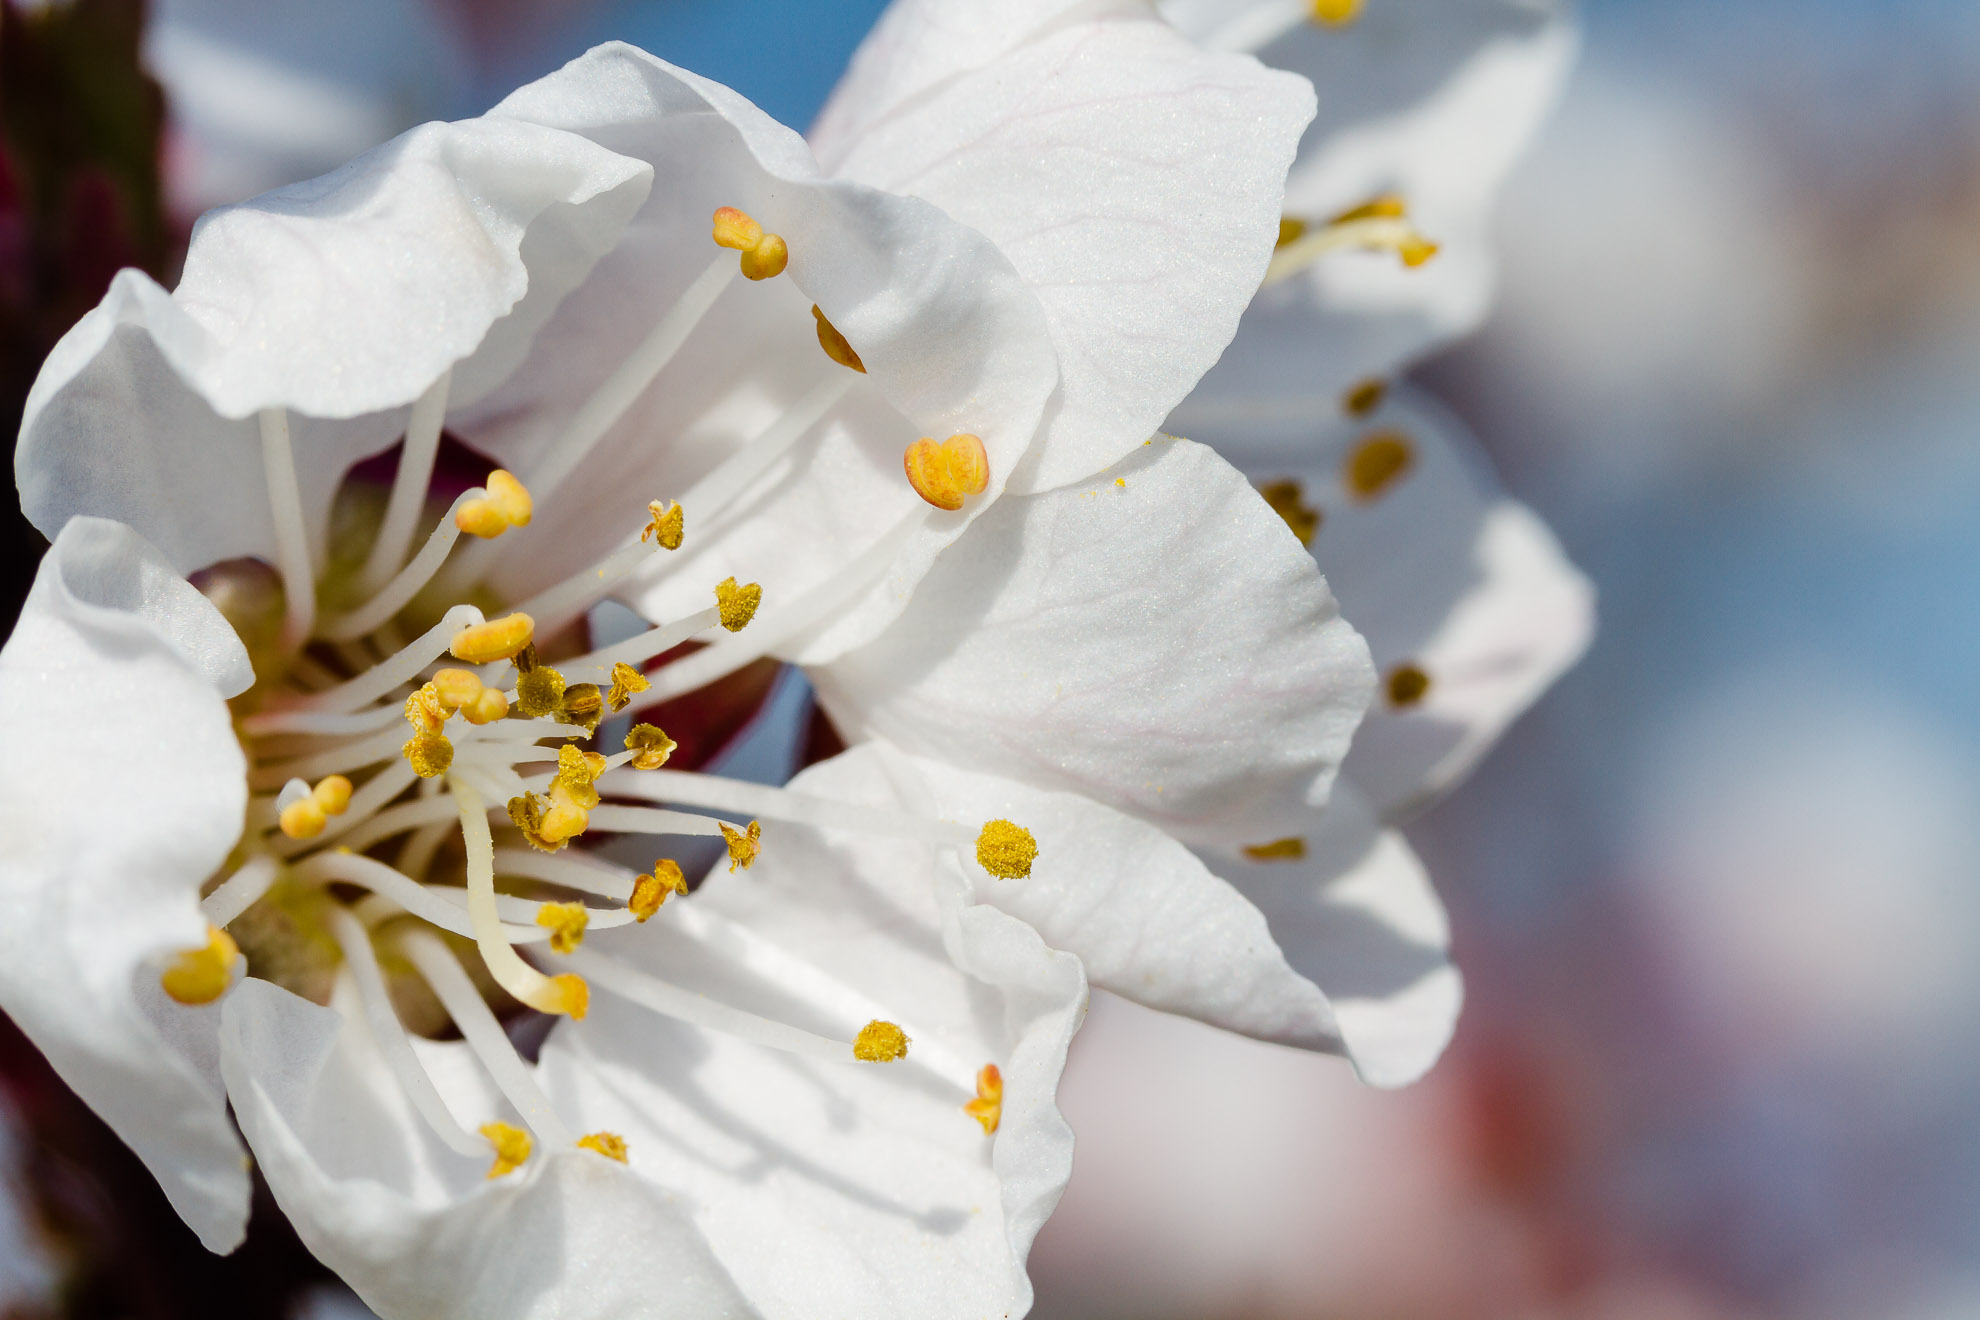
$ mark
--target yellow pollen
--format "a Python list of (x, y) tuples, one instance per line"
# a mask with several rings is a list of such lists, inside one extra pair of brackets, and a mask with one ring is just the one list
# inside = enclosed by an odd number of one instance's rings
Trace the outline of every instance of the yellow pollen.
[(530, 1005), (542, 1012), (566, 1015), (575, 1020), (581, 1020), (587, 1015), (589, 999), (588, 984), (580, 977), (571, 973), (563, 973), (549, 978), (551, 992), (532, 1001)]
[(402, 754), (419, 777), (429, 779), (442, 775), (450, 768), (454, 755), (452, 744), (445, 736), (435, 733), (419, 733), (402, 746)]
[(1431, 688), (1431, 679), (1425, 671), (1414, 664), (1404, 663), (1391, 670), (1386, 679), (1386, 691), (1391, 706), (1400, 709), (1414, 706), (1421, 702)]
[(514, 613), (509, 615), (465, 628), (455, 634), (450, 645), (451, 655), (465, 663), (482, 664), (513, 658), (532, 642), (534, 623), (528, 614)]
[(318, 782), (312, 791), (311, 797), (323, 811), (330, 815), (340, 815), (348, 808), (353, 790), (352, 782), (343, 775), (331, 775)]
[(607, 759), (599, 754), (585, 751), (571, 744), (565, 744), (558, 751), (559, 768), (552, 780), (550, 790), (553, 799), (567, 800), (587, 810), (598, 805), (599, 797), (594, 783), (607, 767)]
[(979, 493), (988, 486), (989, 462), (982, 440), (974, 434), (958, 433), (940, 442), (924, 436), (907, 446), (903, 455), (904, 470), (913, 489), (929, 504), (947, 511), (961, 510), (967, 496)]
[(208, 925), (208, 943), (200, 948), (179, 953), (171, 966), (161, 974), (160, 983), (165, 993), (179, 1003), (191, 1006), (208, 1004), (221, 997), (231, 987), (233, 970), (240, 957), (237, 944), (227, 932), (216, 926)]
[(600, 689), (596, 684), (587, 682), (568, 686), (559, 707), (558, 714), (561, 722), (582, 726), (589, 732), (594, 731), (602, 718), (604, 702)]
[(1402, 219), (1407, 217), (1407, 207), (1405, 202), (1398, 194), (1380, 194), (1367, 202), (1339, 213), (1329, 222), (1330, 226), (1337, 226), (1370, 219)]
[(716, 585), (715, 591), (722, 627), (731, 632), (739, 632), (751, 622), (761, 602), (762, 592), (760, 585), (754, 583), (738, 586), (735, 578), (731, 577)]
[(557, 795), (553, 792), (552, 805), (542, 814), (540, 832), (546, 843), (553, 846), (560, 845), (583, 833), (588, 826), (588, 809), (568, 800), (557, 800)]
[(404, 705), (404, 717), (415, 732), (437, 733), (443, 726), (450, 712), (445, 706), (434, 683), (428, 683), (409, 695)]
[(1348, 456), (1343, 465), (1342, 480), (1349, 493), (1356, 501), (1364, 503), (1374, 500), (1408, 472), (1415, 460), (1413, 446), (1407, 437), (1398, 432), (1384, 431), (1366, 437)]
[(652, 873), (638, 876), (628, 907), (639, 923), (643, 923), (656, 913), (669, 897), (675, 895), (685, 896), (689, 891), (681, 868), (674, 860), (664, 858), (655, 861)]
[(784, 271), (788, 262), (788, 249), (784, 239), (777, 234), (765, 232), (757, 221), (738, 209), (725, 206), (714, 211), (711, 235), (717, 245), (740, 252), (740, 268), (745, 277), (755, 281), (770, 278)]
[(1369, 378), (1352, 387), (1342, 398), (1342, 410), (1351, 416), (1364, 417), (1374, 412), (1385, 400), (1388, 388), (1387, 383), (1379, 378)]
[(541, 904), (536, 917), (536, 924), (551, 931), (548, 943), (553, 952), (567, 954), (575, 950), (582, 942), (589, 920), (588, 909), (581, 902), (555, 902)]
[(635, 769), (649, 770), (658, 769), (665, 765), (677, 744), (656, 726), (643, 723), (634, 725), (625, 738), (625, 748), (635, 753), (630, 762)]
[(1038, 853), (1038, 845), (1030, 831), (1008, 820), (998, 819), (986, 823), (977, 840), (976, 856), (980, 865), (993, 876), (1003, 879), (1027, 878)]
[(963, 1106), (964, 1112), (981, 1124), (986, 1135), (995, 1134), (1000, 1124), (1003, 1095), (1003, 1084), (1000, 1069), (993, 1063), (984, 1065), (976, 1077), (976, 1097)]
[(651, 501), (648, 506), (650, 516), (649, 521), (641, 533), (641, 542), (655, 537), (659, 546), (670, 551), (678, 549), (684, 540), (684, 509), (677, 503), (663, 504), (659, 501)]
[(509, 708), (508, 698), (500, 689), (485, 687), (472, 703), (463, 708), (462, 714), (473, 725), (484, 725), (502, 720), (507, 716)]
[(491, 1180), (510, 1173), (527, 1161), (532, 1151), (532, 1140), (527, 1132), (507, 1123), (498, 1121), (482, 1125), (479, 1129), (480, 1134), (488, 1139), (495, 1152), (495, 1159), (486, 1177)]
[(824, 315), (818, 305), (813, 305), (812, 313), (817, 323), (817, 336), (821, 347), (830, 359), (863, 375), (866, 370), (859, 356), (846, 339)]
[(562, 706), (566, 689), (566, 682), (563, 675), (551, 666), (537, 665), (518, 674), (516, 706), (525, 717), (534, 719), (554, 715)]
[(757, 858), (761, 850), (761, 835), (760, 822), (752, 820), (745, 831), (738, 831), (725, 822), (717, 822), (727, 845), (730, 873), (740, 869), (747, 870)]
[(1314, 21), (1324, 26), (1344, 26), (1353, 22), (1363, 10), (1363, 0), (1311, 0), (1311, 12)]
[(1294, 217), (1286, 216), (1281, 218), (1275, 249), (1284, 248), (1304, 236), (1308, 229), (1307, 221)]
[(533, 793), (528, 792), (508, 801), (507, 809), (510, 820), (532, 846), (541, 851), (554, 853), (564, 846), (566, 839), (550, 840), (543, 833), (545, 809), (544, 799)]
[(615, 713), (624, 709), (630, 702), (633, 695), (650, 690), (650, 683), (639, 670), (624, 662), (615, 662), (612, 672), (612, 683), (606, 698), (607, 705)]
[(577, 1141), (577, 1146), (594, 1152), (623, 1164), (627, 1163), (627, 1147), (623, 1138), (613, 1133), (602, 1131), (584, 1136)]
[(1265, 862), (1294, 861), (1306, 857), (1306, 845), (1304, 839), (1299, 837), (1289, 837), (1262, 844), (1245, 846), (1242, 851), (1246, 857), (1254, 861)]
[(1291, 478), (1264, 483), (1259, 488), (1260, 494), (1268, 505), (1278, 514), (1302, 545), (1310, 545), (1322, 521), (1321, 511), (1303, 501), (1301, 485)]
[(853, 1052), (856, 1059), (869, 1062), (889, 1062), (906, 1057), (910, 1040), (898, 1024), (874, 1019), (860, 1030), (853, 1045)]
[(512, 473), (502, 469), (494, 469), (485, 482), (486, 496), (465, 502), (456, 514), (456, 526), (465, 533), (484, 539), (499, 537), (511, 527), (527, 526), (533, 515), (533, 501), (528, 491)]
[(472, 705), (485, 689), (480, 677), (469, 669), (445, 668), (436, 672), (427, 686), (433, 690), (442, 709), (450, 713)]
[(327, 827), (327, 816), (322, 806), (311, 796), (306, 796), (280, 809), (277, 825), (285, 836), (292, 839), (314, 838)]

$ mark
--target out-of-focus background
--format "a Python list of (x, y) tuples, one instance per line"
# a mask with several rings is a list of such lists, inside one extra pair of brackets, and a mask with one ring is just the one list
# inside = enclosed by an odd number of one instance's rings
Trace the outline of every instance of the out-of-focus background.
[[(1512, 490), (1538, 508), (1601, 589), (1601, 629), (1593, 651), (1460, 790), (1410, 828), (1452, 909), (1470, 1000), (1452, 1052), (1424, 1083), (1396, 1095), (1362, 1090), (1339, 1064), (1230, 1038), (1098, 996), (1062, 1090), (1081, 1142), (1074, 1181), (1032, 1258), (1043, 1320), (1423, 1320), (1566, 1316), (1581, 1320), (1963, 1320), (1980, 1315), (1980, 401), (1980, 8), (1970, 0), (1589, 0), (1584, 56), (1564, 102), (1504, 197), (1502, 294), (1487, 329), (1418, 373), (1478, 430)], [(879, 6), (874, 0), (153, 0), (0, 1), (0, 403), (11, 423), (40, 354), (126, 261), (168, 277), (197, 210), (326, 168), (421, 118), (471, 113), (599, 39), (618, 35), (735, 86), (789, 124), (805, 125)], [(264, 1207), (236, 1258), (206, 1258), (114, 1142), (11, 1034), (0, 1050), (0, 1316), (343, 1316), (351, 1306)], [(31, 574), (37, 539), (11, 526), (0, 573), (9, 615)]]

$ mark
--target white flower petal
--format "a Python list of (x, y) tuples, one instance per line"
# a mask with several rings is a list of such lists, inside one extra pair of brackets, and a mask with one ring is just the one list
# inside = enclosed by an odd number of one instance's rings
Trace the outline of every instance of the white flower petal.
[[(1309, 548), (1341, 599), (1342, 612), (1366, 637), (1378, 671), (1387, 678), (1407, 664), (1429, 677), (1428, 691), (1415, 703), (1399, 708), (1381, 688), (1355, 736), (1342, 773), (1390, 820), (1422, 805), (1462, 778), (1514, 719), (1580, 657), (1593, 631), (1593, 590), (1537, 518), (1501, 492), (1476, 444), (1453, 417), (1419, 393), (1402, 391), (1361, 424), (1330, 428), (1304, 464), (1255, 468), (1260, 479), (1295, 478), (1323, 520)], [(1357, 498), (1345, 473), (1361, 446), (1385, 438), (1406, 444), (1410, 463), (1371, 497)]]
[(247, 981), (227, 999), (222, 1037), (223, 1065), (236, 1114), (282, 1210), (313, 1253), (338, 1272), (383, 1320), (616, 1320), (628, 1316), (689, 1320), (754, 1317), (676, 1199), (613, 1161), (586, 1151), (538, 1152), (521, 1171), (490, 1181), (483, 1166), (448, 1152), (420, 1128), (373, 1049), (358, 1017), (312, 1004), (266, 982)]
[[(674, 360), (568, 480), (569, 498), (539, 509), (540, 532), (508, 557), (496, 580), (512, 595), (536, 588), (607, 551), (645, 522), (647, 501), (674, 498), (821, 384), (844, 380), (853, 390), (802, 447), (753, 486), (740, 515), (709, 520), (687, 507), (685, 560), (667, 562), (668, 579), (633, 595), (654, 618), (704, 608), (711, 583), (729, 574), (765, 586), (765, 618), (815, 589), (904, 519), (925, 517), (875, 591), (837, 613), (837, 627), (808, 642), (807, 656), (824, 656), (883, 626), (937, 552), (995, 497), (1032, 441), (1058, 372), (1041, 309), (995, 246), (924, 203), (820, 177), (802, 140), (732, 92), (624, 45), (608, 44), (509, 97), (490, 114), (564, 129), (651, 164), (659, 183), (617, 248), (557, 312), (514, 377), (455, 423), (474, 442), (525, 473), (598, 386), (712, 262), (735, 260), (709, 240), (710, 217), (718, 206), (736, 206), (785, 239), (791, 252), (787, 275), (729, 286)], [(991, 461), (991, 487), (960, 513), (937, 514), (916, 496), (902, 473), (902, 450), (922, 434), (941, 439), (960, 431), (981, 436)], [(868, 374), (854, 379), (818, 347), (815, 303), (861, 356)]]
[[(1259, 1038), (1338, 1053), (1342, 1038), (1324, 993), (1289, 965), (1257, 908), (1208, 870), (1196, 856), (1159, 829), (1075, 795), (1041, 790), (1015, 781), (968, 773), (933, 760), (907, 757), (883, 743), (873, 741), (804, 772), (793, 787), (823, 796), (871, 802), (881, 784), (910, 809), (975, 826), (991, 820), (1010, 820), (1031, 832), (1039, 849), (1028, 878), (976, 878), (974, 900), (1009, 913), (1037, 931), (1049, 946), (1077, 955), (1092, 984), (1150, 1006)], [(840, 847), (877, 860), (865, 868), (878, 874), (879, 844), (855, 839)]]
[(116, 516), (148, 535), (182, 572), (239, 555), (270, 554), (274, 545), (255, 411), (280, 406), (317, 420), (297, 420), (295, 443), (304, 501), (318, 548), (334, 482), (350, 464), (393, 443), (403, 431), (405, 408), (456, 362), (455, 400), (486, 390), (527, 344), (528, 335), (614, 238), (651, 182), (646, 166), (557, 131), (512, 121), (486, 119), (418, 127), (327, 176), (208, 214), (195, 231), (182, 281), (170, 296), (138, 271), (121, 272), (102, 303), (70, 330), (46, 361), (26, 405), (16, 463), (24, 510), (51, 535), (73, 513)]
[(1207, 864), (1261, 910), (1289, 962), (1327, 993), (1349, 1056), (1361, 1078), (1372, 1085), (1394, 1088), (1416, 1080), (1434, 1063), (1450, 1039), (1462, 1001), (1462, 982), (1448, 956), (1449, 930), (1444, 910), (1419, 860), (1398, 831), (1383, 828), (1367, 805), (1345, 785), (1303, 838), (1304, 857), (1257, 862), (1231, 849), (1202, 850)]
[[(1344, 392), (1363, 380), (1391, 376), (1439, 345), (1476, 327), (1486, 310), (1494, 278), (1490, 209), (1504, 178), (1559, 93), (1577, 43), (1568, 5), (1540, 0), (1383, 0), (1345, 27), (1325, 27), (1296, 18), (1283, 37), (1257, 52), (1266, 63), (1311, 77), (1319, 96), (1319, 114), (1308, 131), (1286, 184), (1286, 212), (1314, 226), (1385, 193), (1401, 196), (1417, 229), (1441, 246), (1433, 260), (1411, 269), (1387, 251), (1333, 253), (1260, 295), (1229, 350), (1170, 426), (1208, 441), (1230, 411), (1265, 411), (1300, 397), (1323, 399), (1329, 416)], [(1161, 6), (1187, 33), (1200, 39), (1266, 11), (1299, 9), (1287, 0), (1169, 0)]]
[(1372, 688), (1366, 645), (1340, 617), (1327, 586), (1283, 525), (1236, 471), (1203, 446), (1165, 439), (1153, 442), (1088, 485), (1004, 500), (938, 563), (901, 619), (876, 641), (812, 673), (821, 698), (849, 736), (878, 734), (914, 753), (1042, 787), (1075, 792), (1148, 819), (1184, 838), (1248, 843), (1289, 833), (1323, 802)]
[(1063, 391), (1043, 448), (1012, 489), (1037, 491), (1082, 478), (1118, 459), (1147, 436), (1224, 350), (1265, 269), (1277, 232), (1285, 172), (1313, 106), (1310, 86), (1244, 57), (1198, 51), (1141, 6), (1026, 4), (1015, 14), (988, 10), (1004, 33), (984, 31), (993, 20), (945, 0), (900, 0), (871, 37), (814, 132), (821, 158), (835, 173), (930, 200), (996, 241), (1044, 303), (1061, 363)]
[(208, 1058), (218, 1008), (187, 1010), (165, 1001), (156, 984), (163, 958), (207, 943), (198, 890), (236, 843), (245, 806), (245, 764), (222, 696), (242, 690), (250, 677), (245, 651), (217, 612), (128, 527), (83, 517), (65, 526), (45, 558), (0, 665), (0, 890), (8, 917), (0, 926), (0, 1003), (64, 1078), (144, 1160), (173, 1204), (211, 1250), (230, 1251), (244, 1233), (250, 1187)]
[[(898, 1022), (911, 1038), (906, 1061), (819, 1063), (677, 1026), (595, 990), (590, 1017), (560, 1030), (543, 1054), (552, 1093), (589, 1125), (624, 1133), (634, 1168), (684, 1192), (717, 1252), (765, 1316), (911, 1320), (1024, 1313), (1031, 1300), (1022, 1262), (1069, 1175), (1073, 1139), (1053, 1100), (1067, 1045), (1085, 1010), (1085, 982), (1075, 958), (1049, 950), (1035, 931), (1002, 912), (970, 902), (957, 862), (920, 844), (767, 824), (760, 859), (747, 873), (713, 875), (693, 897), (670, 904), (646, 926), (596, 938), (598, 945), (723, 1002), (846, 1040), (873, 1017)], [(900, 802), (872, 755), (857, 751), (804, 773), (794, 787), (876, 806)], [(993, 1139), (964, 1111), (977, 1069), (990, 1062), (1003, 1073), (1003, 1116)]]

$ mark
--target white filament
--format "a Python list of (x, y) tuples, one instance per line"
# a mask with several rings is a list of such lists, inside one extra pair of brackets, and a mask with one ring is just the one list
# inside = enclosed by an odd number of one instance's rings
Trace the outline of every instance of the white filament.
[(328, 618), (318, 630), (318, 635), (330, 641), (349, 641), (362, 637), (386, 623), (410, 602), (438, 571), (462, 533), (455, 517), (470, 500), (486, 498), (486, 489), (475, 486), (461, 493), (444, 514), (417, 555), (395, 576), (363, 604), (348, 612)]
[(415, 525), (429, 488), (443, 424), (451, 378), (451, 368), (443, 372), (413, 406), (385, 514), (359, 577), (360, 588), (368, 595), (379, 591), (405, 560), (412, 541)]
[(279, 872), (279, 862), (266, 854), (252, 857), (211, 892), (201, 900), (202, 915), (209, 924), (224, 928), (268, 892)]
[(310, 637), (315, 617), (315, 583), (286, 409), (270, 407), (259, 412), (263, 467), (271, 509), (277, 565), (286, 597), (282, 643), (284, 651), (297, 651)]
[(737, 1009), (667, 982), (613, 958), (581, 948), (563, 957), (570, 967), (593, 984), (661, 1015), (768, 1047), (832, 1063), (856, 1062), (851, 1042), (823, 1036)]
[(472, 605), (460, 604), (449, 609), (440, 621), (385, 661), (337, 686), (304, 696), (295, 705), (314, 710), (352, 711), (375, 701), (415, 678), (426, 666), (447, 653), (455, 633), (485, 621), (481, 611)]
[(970, 848), (979, 833), (963, 824), (926, 818), (909, 813), (845, 803), (758, 784), (700, 773), (662, 770), (616, 770), (599, 778), (598, 790), (615, 796), (701, 807), (730, 814), (765, 818), (831, 830), (843, 830), (900, 838), (935, 846)]

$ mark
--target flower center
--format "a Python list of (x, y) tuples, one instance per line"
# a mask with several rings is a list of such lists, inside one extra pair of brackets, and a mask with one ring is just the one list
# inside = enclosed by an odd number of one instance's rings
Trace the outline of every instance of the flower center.
[[(588, 835), (719, 838), (733, 872), (776, 845), (776, 822), (909, 839), (953, 853), (991, 878), (1027, 876), (1037, 848), (1028, 831), (1006, 820), (979, 826), (836, 802), (666, 765), (677, 744), (639, 714), (732, 674), (815, 626), (873, 582), (900, 539), (887, 537), (792, 609), (758, 624), (763, 589), (732, 577), (711, 586), (708, 607), (590, 649), (580, 641), (588, 611), (635, 569), (664, 570), (699, 522), (736, 501), (775, 457), (794, 445), (864, 371), (850, 347), (814, 308), (824, 351), (854, 371), (833, 379), (675, 500), (653, 500), (649, 520), (602, 560), (491, 618), (485, 576), (499, 537), (526, 533), (537, 505), (660, 371), (733, 272), (716, 262), (588, 402), (528, 483), (502, 468), (454, 499), (415, 550), (417, 527), (430, 498), (449, 381), (443, 376), (414, 407), (390, 492), (356, 566), (318, 574), (311, 561), (286, 414), (271, 410), (260, 419), (283, 596), (278, 644), (257, 659), (258, 683), (237, 701), (236, 727), (249, 763), (246, 829), (232, 859), (201, 899), (211, 938), (162, 970), (161, 985), (180, 1003), (214, 1003), (248, 970), (324, 1003), (340, 978), (353, 988), (379, 1047), (414, 1106), (451, 1148), (493, 1157), (492, 1177), (524, 1165), (533, 1149), (585, 1148), (623, 1162), (625, 1143), (608, 1132), (576, 1137), (543, 1096), (490, 1003), (500, 993), (537, 1013), (584, 1018), (594, 985), (655, 1012), (766, 1045), (852, 1066), (906, 1057), (908, 1033), (876, 1011), (836, 1039), (736, 1010), (585, 945), (589, 932), (647, 922), (689, 888), (681, 862), (664, 856), (641, 874), (588, 850)], [(461, 1124), (428, 1079), (408, 1041), (414, 1032), (457, 1030), (521, 1120)], [(958, 436), (905, 458), (909, 478), (929, 503), (953, 509), (987, 484), (988, 467), (975, 436)], [(727, 207), (715, 216), (715, 242), (740, 253), (742, 275), (773, 279), (789, 258), (784, 241)], [(248, 637), (255, 624), (237, 606), (254, 594), (223, 568), (205, 586)], [(958, 1087), (981, 1119), (982, 1086), (937, 1047), (916, 1056)], [(441, 933), (472, 942), (477, 957), (466, 967)], [(725, 946), (748, 946), (748, 933), (723, 929)], [(699, 929), (723, 925), (717, 914), (696, 910)], [(706, 634), (713, 642), (664, 663)]]

